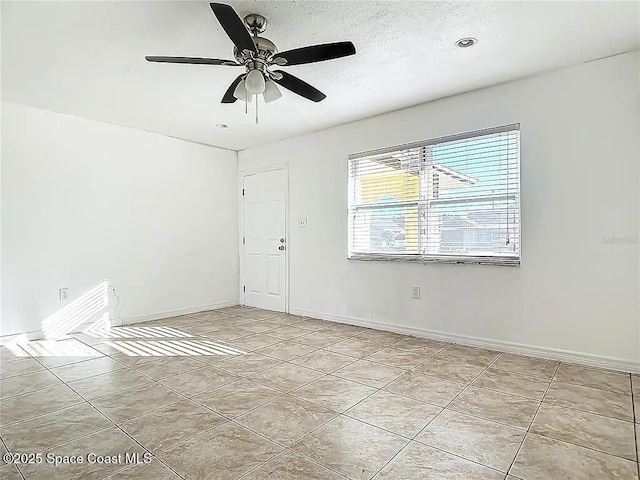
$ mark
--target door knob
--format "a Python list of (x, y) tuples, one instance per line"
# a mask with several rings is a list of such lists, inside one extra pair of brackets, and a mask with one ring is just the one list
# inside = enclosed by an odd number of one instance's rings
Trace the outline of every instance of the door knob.
[(283, 245), (282, 245), (277, 248), (282, 251), (286, 250), (285, 249), (285, 246)]

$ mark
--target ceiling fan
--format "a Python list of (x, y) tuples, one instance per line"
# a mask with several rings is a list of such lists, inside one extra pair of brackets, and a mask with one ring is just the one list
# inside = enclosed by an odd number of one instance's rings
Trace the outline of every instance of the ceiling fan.
[(209, 3), (214, 14), (234, 45), (233, 51), (235, 60), (187, 57), (145, 56), (146, 60), (150, 62), (230, 66), (245, 66), (245, 71), (234, 80), (223, 96), (222, 103), (233, 103), (238, 99), (249, 103), (256, 94), (256, 124), (257, 122), (257, 95), (262, 94), (266, 104), (276, 100), (282, 96), (276, 84), (314, 102), (320, 102), (326, 98), (325, 94), (297, 77), (281, 70), (271, 70), (275, 66), (281, 67), (318, 62), (356, 54), (355, 48), (352, 42), (340, 42), (316, 45), (279, 52), (273, 42), (258, 35), (266, 31), (267, 19), (260, 14), (250, 14), (245, 17), (243, 22), (231, 6), (218, 3)]

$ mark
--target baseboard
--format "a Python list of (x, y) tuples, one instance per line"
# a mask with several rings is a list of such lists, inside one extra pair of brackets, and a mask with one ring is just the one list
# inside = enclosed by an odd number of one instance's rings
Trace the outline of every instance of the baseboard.
[(42, 330), (36, 330), (22, 333), (12, 334), (0, 336), (0, 345), (12, 344), (19, 341), (30, 340), (28, 341), (40, 340), (43, 338), (43, 334)]
[[(209, 310), (228, 307), (238, 305), (238, 301), (233, 300), (225, 302), (221, 302), (197, 307), (184, 308), (167, 312), (157, 313), (126, 318), (123, 320), (126, 325), (148, 321), (183, 315), (187, 315)], [(38, 330), (27, 332), (0, 336), (0, 345), (12, 343), (18, 340), (40, 340), (44, 338), (43, 330)], [(110, 322), (112, 326), (119, 326), (121, 323), (119, 319), (114, 318), (110, 318)], [(83, 324), (74, 331), (68, 333), (80, 333), (87, 325)]]
[(291, 314), (315, 318), (398, 333), (476, 347), (480, 347), (529, 356), (533, 356), (552, 360), (632, 373), (640, 373), (640, 363), (618, 358), (571, 351), (485, 338), (451, 333), (408, 326), (376, 322), (355, 317), (350, 317), (298, 309), (290, 309)]
[[(175, 310), (167, 312), (136, 316), (122, 319), (126, 325), (138, 323), (149, 321), (158, 320), (171, 317), (193, 314), (205, 311), (223, 308), (238, 305), (238, 300), (229, 300), (231, 301), (222, 302), (196, 307), (192, 307)], [(111, 324), (112, 326), (116, 326), (120, 325), (120, 320), (114, 318), (110, 318)]]

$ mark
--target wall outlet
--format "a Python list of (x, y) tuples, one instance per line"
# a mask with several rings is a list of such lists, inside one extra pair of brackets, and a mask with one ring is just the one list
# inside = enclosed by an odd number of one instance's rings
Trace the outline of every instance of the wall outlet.
[(421, 288), (417, 286), (414, 286), (413, 289), (413, 299), (420, 299), (421, 297)]
[(308, 224), (308, 220), (307, 217), (300, 217), (298, 221), (298, 227), (301, 228), (307, 228)]
[(65, 301), (69, 299), (69, 289), (66, 287), (59, 289), (59, 301)]

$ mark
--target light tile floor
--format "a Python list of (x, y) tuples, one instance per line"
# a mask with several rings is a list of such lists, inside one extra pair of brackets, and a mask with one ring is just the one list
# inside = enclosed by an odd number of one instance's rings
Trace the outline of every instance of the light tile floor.
[[(0, 453), (43, 455), (18, 457), (18, 466), (0, 460), (0, 477), (8, 479), (239, 479), (438, 479), (638, 479), (638, 424), (640, 417), (640, 378), (632, 375), (444, 343), (240, 306), (105, 330), (94, 330), (57, 342), (42, 341), (0, 347)], [(69, 463), (78, 454), (84, 463)], [(60, 465), (49, 463), (57, 457)]]

